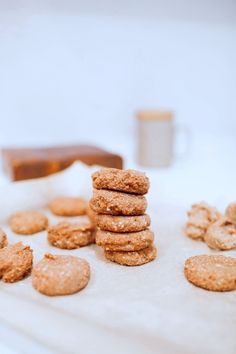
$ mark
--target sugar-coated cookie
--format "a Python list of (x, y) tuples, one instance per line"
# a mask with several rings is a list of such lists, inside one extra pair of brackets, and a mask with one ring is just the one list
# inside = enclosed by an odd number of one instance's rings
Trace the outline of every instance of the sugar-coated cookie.
[(0, 249), (7, 246), (8, 242), (7, 241), (7, 237), (5, 233), (1, 228), (0, 230)]
[(97, 189), (105, 189), (126, 192), (126, 193), (143, 194), (147, 194), (149, 187), (149, 180), (145, 173), (133, 170), (124, 170), (112, 168), (105, 168), (92, 174), (93, 187)]
[(96, 215), (96, 223), (98, 227), (102, 230), (106, 230), (108, 231), (121, 233), (132, 232), (136, 232), (141, 231), (146, 229), (150, 226), (151, 220), (149, 216), (147, 214), (135, 216), (117, 216), (101, 214)]
[(46, 295), (50, 296), (63, 295), (67, 295), (75, 293), (81, 290), (87, 285), (90, 278), (90, 268), (89, 263), (85, 260), (81, 258), (74, 256), (45, 254), (44, 258), (33, 268), (32, 275), (32, 284), (35, 289), (40, 292)]
[(10, 245), (1, 249), (0, 250), (0, 278), (5, 282), (11, 283), (20, 280), (26, 276), (31, 272), (33, 260), (33, 253), (29, 246), (25, 246), (20, 242), (13, 245)]
[(209, 226), (209, 227), (205, 235), (204, 240), (210, 248), (216, 249), (219, 250), (230, 250), (236, 248), (236, 225), (231, 223), (226, 217), (222, 217), (217, 221)]
[(90, 206), (94, 212), (99, 214), (122, 215), (141, 215), (145, 213), (147, 206), (147, 202), (145, 197), (140, 195), (136, 195), (119, 192), (104, 190), (100, 190), (94, 189), (93, 196), (90, 202)]
[(53, 246), (64, 249), (73, 249), (88, 245), (95, 242), (94, 228), (92, 224), (88, 222), (89, 223), (81, 223), (75, 222), (71, 223), (71, 222), (64, 221), (52, 226), (48, 228), (48, 240)]
[(49, 203), (49, 207), (52, 213), (59, 216), (78, 216), (86, 214), (87, 202), (83, 198), (77, 197), (70, 197), (62, 196), (54, 199)]
[(199, 287), (203, 288), (207, 290), (216, 291), (230, 291), (236, 289), (236, 259), (231, 257), (226, 257), (221, 255), (217, 256), (211, 255), (197, 255), (199, 256), (194, 256), (187, 259), (184, 266), (184, 273), (188, 281)]
[(236, 202), (230, 204), (229, 205), (226, 210), (225, 215), (229, 221), (235, 225), (236, 225)]
[(10, 219), (10, 226), (13, 232), (24, 235), (29, 235), (42, 231), (46, 229), (48, 225), (48, 220), (46, 216), (39, 212), (31, 210), (27, 211), (24, 211), (15, 213)]
[(130, 266), (136, 266), (144, 264), (150, 262), (155, 259), (157, 255), (157, 251), (155, 246), (153, 245), (151, 246), (146, 248), (139, 251), (129, 252), (120, 251), (116, 252), (112, 251), (106, 251), (105, 249), (105, 257), (109, 260), (116, 263), (123, 265)]
[(211, 224), (219, 219), (221, 215), (220, 214), (216, 209), (203, 202), (200, 203), (192, 205), (191, 209), (187, 212), (188, 218), (185, 228), (185, 232), (187, 236), (193, 239), (196, 239), (203, 240), (205, 235), (208, 228)]
[(154, 235), (151, 230), (147, 229), (142, 231), (137, 232), (123, 233), (116, 233), (107, 231), (97, 230), (96, 235), (96, 243), (100, 246), (109, 251), (135, 251), (143, 249), (148, 247), (152, 245), (154, 239)]

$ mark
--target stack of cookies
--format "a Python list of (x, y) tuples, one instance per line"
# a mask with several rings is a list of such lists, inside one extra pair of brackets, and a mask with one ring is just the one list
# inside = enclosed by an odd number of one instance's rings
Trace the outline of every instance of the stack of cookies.
[(92, 179), (94, 190), (92, 199), (90, 201), (90, 206), (95, 214), (95, 219), (97, 228), (96, 239), (96, 244), (104, 248), (106, 258), (112, 261), (123, 265), (134, 266), (147, 263), (155, 259), (157, 252), (153, 243), (154, 239), (154, 234), (149, 228), (151, 220), (149, 216), (145, 213), (147, 206), (147, 202), (144, 195), (148, 192), (149, 186), (149, 181), (145, 174), (132, 170), (122, 170), (110, 168), (106, 168), (96, 172), (92, 175)]

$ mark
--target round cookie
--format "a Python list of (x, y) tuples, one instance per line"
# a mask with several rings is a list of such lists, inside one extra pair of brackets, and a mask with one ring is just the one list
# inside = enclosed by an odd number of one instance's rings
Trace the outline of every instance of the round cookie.
[(90, 278), (90, 268), (89, 263), (85, 260), (81, 258), (74, 256), (53, 255), (49, 254), (45, 254), (44, 258), (33, 268), (32, 275), (32, 284), (35, 289), (41, 293), (49, 296), (66, 295), (72, 294), (77, 292), (84, 288), (87, 285)]
[(128, 193), (140, 194), (142, 195), (147, 193), (149, 188), (149, 180), (147, 176), (143, 173), (138, 171), (132, 170), (124, 170), (112, 168), (105, 168), (92, 174), (93, 187), (97, 189), (105, 189), (125, 192)]
[(216, 291), (230, 291), (236, 289), (236, 259), (231, 257), (207, 255), (199, 255), (188, 258), (185, 262), (184, 269), (184, 273), (188, 281), (192, 283), (197, 286), (207, 290)]
[(147, 206), (147, 202), (145, 197), (140, 195), (136, 195), (119, 192), (104, 190), (100, 190), (94, 189), (93, 196), (90, 202), (90, 206), (94, 212), (99, 214), (120, 215), (141, 215), (145, 213)]
[(52, 213), (59, 216), (76, 216), (85, 215), (86, 213), (87, 203), (83, 198), (77, 197), (71, 197), (61, 196), (63, 197), (58, 197), (52, 200), (48, 205)]
[(66, 222), (61, 222), (48, 228), (48, 241), (54, 246), (63, 249), (73, 249), (88, 245), (95, 242), (95, 238), (93, 225), (90, 223), (72, 223), (64, 221)]
[(226, 210), (225, 215), (229, 221), (235, 225), (236, 225), (236, 203), (233, 203), (229, 204), (229, 205)]
[(117, 251), (119, 252), (110, 251), (106, 251), (105, 249), (105, 257), (109, 260), (116, 263), (123, 265), (130, 266), (136, 266), (144, 264), (150, 262), (155, 259), (157, 255), (157, 251), (156, 247), (153, 245), (151, 246), (146, 248), (138, 251), (131, 252)]
[(154, 238), (153, 232), (148, 229), (143, 231), (126, 233), (115, 233), (101, 230), (97, 230), (96, 235), (96, 244), (102, 247), (106, 250), (111, 251), (127, 251), (125, 252), (133, 251), (137, 251), (148, 247), (152, 245)]
[(3, 230), (1, 228), (0, 230), (0, 249), (7, 246), (8, 242), (7, 241), (7, 237)]
[(102, 230), (121, 233), (132, 232), (136, 232), (141, 231), (146, 229), (150, 226), (151, 220), (149, 216), (147, 214), (135, 216), (117, 216), (101, 214), (96, 215), (96, 222), (98, 227)]
[(20, 242), (13, 245), (10, 245), (1, 249), (0, 250), (0, 278), (5, 282), (11, 283), (20, 280), (30, 273), (32, 268), (33, 258), (33, 253), (29, 246), (25, 246)]
[(216, 222), (210, 225), (204, 238), (204, 240), (210, 248), (212, 248), (218, 250), (230, 250), (236, 248), (236, 225), (233, 224), (226, 219), (226, 218), (223, 217)]
[(220, 213), (214, 208), (203, 202), (197, 204), (193, 204), (191, 208), (187, 213), (188, 217), (188, 220), (185, 227), (185, 234), (189, 237), (196, 240), (203, 240), (207, 230), (210, 225), (221, 217)]
[(18, 212), (13, 215), (10, 219), (10, 226), (13, 232), (24, 235), (29, 235), (42, 231), (46, 229), (48, 225), (48, 221), (47, 217), (39, 212), (30, 210), (28, 211)]

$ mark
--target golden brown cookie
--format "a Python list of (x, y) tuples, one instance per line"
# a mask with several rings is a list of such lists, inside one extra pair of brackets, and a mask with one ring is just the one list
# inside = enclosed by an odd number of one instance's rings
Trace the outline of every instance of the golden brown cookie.
[(187, 236), (193, 239), (196, 239), (203, 240), (205, 235), (208, 228), (211, 224), (219, 219), (221, 215), (220, 214), (216, 209), (203, 202), (200, 203), (192, 205), (191, 210), (187, 212), (188, 218), (185, 228), (185, 232)]
[(33, 257), (33, 253), (29, 246), (25, 246), (20, 242), (13, 245), (10, 245), (1, 249), (0, 250), (0, 278), (5, 282), (11, 283), (20, 280), (30, 273), (32, 268)]
[(41, 293), (49, 296), (66, 295), (72, 294), (77, 292), (84, 288), (87, 285), (90, 278), (90, 268), (89, 263), (85, 260), (81, 258), (74, 256), (67, 256), (59, 255), (45, 254), (44, 258), (33, 268), (32, 275), (32, 284), (35, 289)]
[(104, 190), (100, 190), (94, 189), (93, 197), (90, 201), (90, 206), (93, 211), (99, 214), (120, 215), (141, 215), (145, 213), (147, 206), (147, 202), (145, 197), (140, 195), (135, 195), (119, 192)]
[(48, 225), (48, 220), (46, 216), (39, 212), (30, 210), (28, 211), (18, 212), (13, 215), (10, 219), (10, 226), (13, 232), (24, 235), (29, 235), (42, 231), (46, 229)]
[(224, 217), (222, 217), (217, 221), (209, 226), (209, 227), (204, 238), (204, 240), (210, 248), (216, 249), (219, 250), (230, 250), (236, 248), (236, 225), (235, 225), (228, 221), (228, 219)]
[(207, 255), (197, 255), (199, 256), (194, 256), (187, 259), (184, 266), (184, 273), (188, 281), (199, 287), (203, 288), (207, 290), (216, 291), (230, 291), (236, 289), (236, 259), (231, 257)]
[(63, 197), (58, 197), (54, 199), (49, 203), (49, 207), (52, 213), (59, 216), (76, 216), (85, 215), (86, 213), (87, 203), (83, 198), (77, 197), (65, 197), (61, 196)]
[(109, 260), (116, 263), (123, 265), (130, 266), (136, 266), (144, 264), (150, 262), (155, 259), (157, 255), (157, 251), (156, 247), (153, 245), (151, 246), (146, 248), (138, 251), (131, 252), (117, 251), (119, 252), (110, 251), (106, 251), (105, 249), (105, 257)]
[(0, 249), (7, 246), (8, 242), (7, 241), (7, 237), (3, 230), (1, 228), (0, 230)]
[(140, 194), (142, 195), (147, 193), (149, 188), (149, 180), (145, 174), (141, 172), (133, 170), (124, 170), (112, 168), (105, 168), (92, 174), (93, 187), (97, 189), (105, 189), (119, 191), (129, 193)]
[(132, 232), (136, 232), (141, 231), (146, 229), (150, 226), (151, 220), (149, 216), (147, 214), (135, 216), (117, 216), (101, 214), (97, 214), (96, 219), (97, 226), (102, 230), (121, 233)]
[(61, 222), (48, 228), (48, 240), (53, 246), (64, 249), (73, 249), (88, 245), (95, 242), (94, 228), (91, 223), (71, 223), (64, 221), (66, 222)]
[(229, 205), (226, 210), (225, 215), (229, 221), (235, 225), (236, 225), (236, 203), (233, 203), (229, 204)]
[(154, 238), (154, 233), (148, 229), (143, 231), (126, 233), (115, 233), (101, 230), (97, 230), (96, 235), (96, 244), (102, 247), (106, 250), (111, 251), (135, 251), (143, 249), (148, 247), (152, 245)]

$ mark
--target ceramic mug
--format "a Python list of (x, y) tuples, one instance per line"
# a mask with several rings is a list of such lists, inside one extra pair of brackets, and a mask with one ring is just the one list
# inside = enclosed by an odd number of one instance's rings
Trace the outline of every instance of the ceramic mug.
[(177, 130), (185, 134), (185, 152), (180, 154), (182, 155), (186, 152), (190, 142), (190, 133), (187, 127), (174, 124), (174, 116), (172, 112), (168, 111), (143, 111), (137, 113), (138, 133), (137, 159), (139, 165), (147, 167), (164, 167), (169, 166), (177, 155), (175, 151), (175, 139)]

